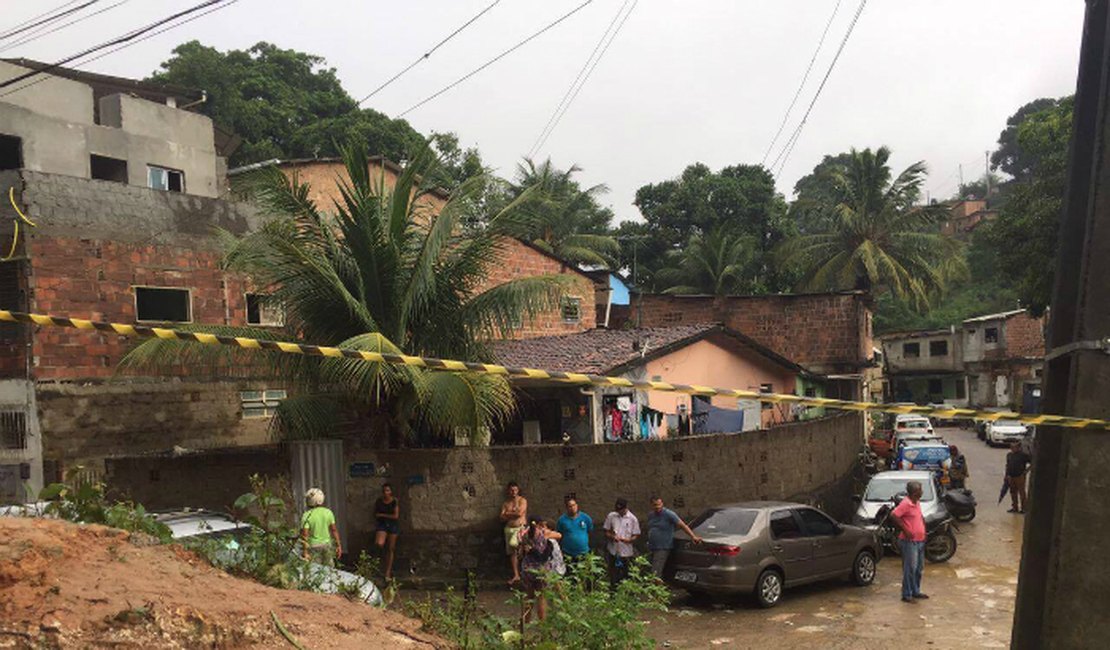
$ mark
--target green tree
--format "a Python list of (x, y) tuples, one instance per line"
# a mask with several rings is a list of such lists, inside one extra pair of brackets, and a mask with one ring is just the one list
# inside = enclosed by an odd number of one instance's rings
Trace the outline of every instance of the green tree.
[[(265, 338), (295, 335), (315, 344), (364, 350), (481, 361), (490, 360), (484, 341), (510, 332), (513, 321), (556, 307), (567, 281), (559, 276), (526, 277), (482, 290), (490, 269), (498, 261), (505, 225), (526, 195), (489, 219), (485, 226), (460, 235), (464, 200), (483, 185), (481, 176), (462, 183), (437, 213), (428, 199), (437, 159), (427, 147), (408, 163), (392, 188), (368, 172), (368, 155), (360, 145), (344, 149), (345, 175), (340, 184), (341, 198), (332, 205), (319, 205), (309, 199), (310, 187), (267, 167), (254, 178), (253, 197), (274, 219), (258, 231), (238, 239), (223, 233), (228, 246), (227, 268), (242, 272), (286, 312), (287, 332), (277, 333), (247, 328), (219, 328), (224, 333)], [(387, 422), (395, 442), (419, 428), (449, 437), (462, 431), (475, 435), (509, 415), (515, 406), (512, 389), (504, 377), (460, 372), (436, 372), (353, 359), (275, 355), (263, 371), (293, 384), (296, 397), (281, 403), (278, 418), (289, 436), (310, 436), (334, 430), (336, 413), (352, 412)], [(138, 345), (123, 361), (127, 368), (202, 366), (229, 362), (234, 367), (256, 360), (239, 350), (155, 340)]]
[[(634, 242), (638, 253), (641, 274), (650, 286), (660, 289), (667, 288), (654, 280), (654, 273), (667, 263), (666, 254), (671, 250), (684, 246), (692, 236), (710, 233), (729, 234), (752, 239), (756, 257), (753, 268), (758, 269), (758, 291), (776, 291), (786, 288), (788, 282), (772, 263), (770, 253), (777, 244), (794, 232), (787, 220), (785, 202), (775, 189), (773, 177), (764, 167), (752, 165), (737, 165), (725, 167), (716, 173), (702, 163), (689, 165), (678, 178), (643, 186), (637, 190), (635, 202), (645, 220), (644, 228), (634, 228), (624, 233), (622, 263), (630, 265), (629, 253)], [(631, 230), (637, 230), (642, 239), (633, 240)]]
[(1033, 151), (1020, 142), (1020, 131), (1023, 124), (1031, 117), (1042, 113), (1047, 110), (1060, 107), (1064, 102), (1071, 106), (1071, 98), (1039, 98), (1022, 106), (1008, 118), (1006, 127), (999, 136), (998, 147), (991, 155), (991, 169), (1002, 171), (1019, 181), (1028, 180), (1038, 163), (1038, 152)]
[(877, 293), (887, 291), (918, 309), (926, 309), (931, 299), (942, 293), (950, 279), (966, 274), (966, 264), (960, 243), (939, 233), (936, 225), (948, 215), (942, 206), (916, 206), (926, 174), (925, 163), (914, 163), (893, 180), (889, 165), (890, 149), (882, 147), (877, 150), (853, 150), (846, 169), (834, 171), (839, 200), (825, 204), (831, 226), (823, 232), (802, 235), (784, 242), (777, 251), (783, 265), (796, 266), (801, 274), (800, 288), (807, 290), (833, 290), (856, 289)]
[(539, 164), (528, 158), (518, 164), (515, 180), (509, 184), (505, 199), (512, 200), (530, 192), (530, 197), (522, 202), (520, 210), (528, 215), (517, 235), (538, 247), (568, 261), (579, 264), (613, 267), (620, 250), (617, 241), (609, 234), (612, 211), (598, 204), (598, 197), (608, 192), (608, 188), (602, 184), (584, 188), (572, 177), (582, 169), (573, 165), (565, 170), (556, 169), (549, 159)]
[(726, 232), (693, 235), (684, 249), (672, 251), (669, 257), (670, 265), (657, 272), (657, 279), (666, 288), (663, 293), (674, 294), (696, 294), (721, 296), (751, 293), (758, 289), (753, 268), (757, 251), (756, 243), (752, 238)]
[(796, 226), (799, 233), (806, 234), (826, 231), (835, 225), (834, 212), (827, 209), (827, 205), (835, 205), (840, 199), (840, 187), (839, 180), (845, 172), (851, 160), (851, 154), (846, 152), (835, 155), (826, 155), (811, 173), (799, 179), (794, 186), (795, 199), (789, 209), (789, 219)]
[(1012, 168), (1017, 174), (1010, 186), (1008, 199), (995, 221), (987, 226), (986, 234), (993, 246), (1001, 273), (1010, 278), (1022, 303), (1039, 315), (1051, 301), (1058, 244), (1058, 230), (1067, 184), (1068, 149), (1072, 134), (1073, 97), (1059, 100), (1038, 100), (1051, 102), (1048, 108), (1032, 113), (1026, 111), (1028, 105), (1010, 118), (1009, 125), (1001, 140), (1013, 129), (1012, 141), (1006, 161), (1014, 161)]

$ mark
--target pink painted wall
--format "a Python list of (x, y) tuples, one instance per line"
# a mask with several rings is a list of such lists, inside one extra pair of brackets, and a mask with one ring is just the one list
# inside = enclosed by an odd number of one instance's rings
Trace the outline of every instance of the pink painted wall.
[[(759, 390), (761, 384), (770, 383), (775, 393), (794, 393), (796, 377), (794, 373), (741, 346), (706, 339), (649, 362), (646, 367), (648, 379), (659, 377), (671, 383), (691, 384), (717, 387)], [(676, 413), (678, 404), (686, 404), (689, 409), (691, 396), (671, 393), (649, 392), (649, 406), (665, 413)], [(713, 397), (712, 404), (722, 408), (737, 409), (737, 399), (726, 397)], [(762, 410), (764, 427), (783, 420), (775, 410)]]

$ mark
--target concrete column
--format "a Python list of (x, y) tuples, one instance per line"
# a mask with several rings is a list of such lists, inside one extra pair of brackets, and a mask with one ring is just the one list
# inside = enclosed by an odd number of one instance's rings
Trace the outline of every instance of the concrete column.
[[(1088, 0), (1075, 108), (1074, 133), (1070, 154), (1069, 182), (1060, 232), (1056, 277), (1047, 345), (1050, 352), (1044, 379), (1043, 413), (1110, 419), (1110, 355), (1090, 346), (1110, 336), (1110, 177), (1110, 119), (1107, 112), (1110, 99), (1110, 0)], [(1017, 649), (1051, 648), (1057, 649), (1110, 647), (1110, 617), (1107, 613), (1110, 590), (1110, 564), (1106, 560), (1106, 544), (1110, 537), (1110, 508), (1105, 504), (1110, 491), (1110, 432), (1042, 427), (1037, 434), (1030, 512), (1026, 520), (1012, 644)]]

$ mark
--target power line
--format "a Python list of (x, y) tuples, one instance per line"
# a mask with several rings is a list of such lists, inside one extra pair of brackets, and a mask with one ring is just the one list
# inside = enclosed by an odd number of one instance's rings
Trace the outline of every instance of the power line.
[(780, 172), (784, 168), (791, 152), (796, 144), (805, 125), (812, 111), (823, 91), (834, 69), (848, 42), (861, 15), (867, 4), (868, 0), (861, 0), (860, 4), (848, 27), (847, 31), (838, 48), (816, 92), (788, 144), (780, 153), (771, 166), (775, 167), (781, 158), (782, 162), (779, 166)]
[(397, 118), (401, 118), (416, 109), (444, 94), (518, 49), (577, 13), (593, 2), (593, 0), (587, 0), (570, 11), (544, 27), (483, 64), (445, 87), (413, 105), (398, 115)]
[(79, 11), (84, 8), (99, 1), (100, 0), (91, 0), (79, 6), (60, 13), (55, 13), (68, 6), (73, 4), (78, 0), (72, 0), (64, 4), (34, 17), (19, 24), (0, 35), (0, 41), (15, 35), (49, 23), (59, 19), (71, 13)]
[(71, 55), (37, 70), (31, 70), (0, 83), (0, 88), (5, 88), (26, 79), (46, 73), (53, 69), (63, 66), (67, 63), (84, 57), (95, 52), (132, 41), (140, 36), (176, 19), (228, 0), (206, 0), (206, 1), (123, 35), (116, 38), (73, 55)]
[(590, 77), (638, 3), (638, 0), (631, 0), (631, 6), (625, 14), (625, 8), (629, 6), (629, 0), (625, 0), (612, 20), (569, 88), (551, 116), (544, 128), (528, 153), (528, 157), (532, 157), (542, 148)]
[(44, 31), (29, 35), (18, 41), (0, 47), (0, 53), (39, 39), (73, 25), (84, 21), (115, 8), (129, 1), (130, 0), (120, 0), (115, 3), (91, 13), (77, 18), (71, 21)]
[(816, 48), (799, 85), (796, 92), (785, 113), (781, 124), (768, 147), (761, 162), (761, 165), (766, 163), (766, 161), (786, 126), (789, 116), (793, 110), (803, 90), (825, 41), (828, 33), (838, 12), (843, 0), (837, 0), (835, 7), (820, 37)]
[[(196, 15), (145, 35), (141, 38), (134, 39), (79, 63), (75, 67), (82, 66), (105, 57), (109, 55), (132, 46), (166, 32), (175, 29), (207, 15), (226, 8), (238, 2), (240, 0), (226, 0), (225, 2)], [(49, 79), (49, 77), (43, 77), (1, 94), (0, 97), (6, 96), (38, 84)]]
[(455, 30), (418, 58), (368, 94), (356, 103), (359, 105), (371, 98), (422, 62), (430, 57), (434, 52), (468, 27), (501, 2), (501, 0), (496, 0)]

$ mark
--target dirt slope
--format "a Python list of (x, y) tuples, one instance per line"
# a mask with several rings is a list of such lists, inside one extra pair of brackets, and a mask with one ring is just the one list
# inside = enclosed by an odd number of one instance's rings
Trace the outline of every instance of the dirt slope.
[(95, 648), (294, 648), (276, 629), (271, 611), (305, 648), (401, 648), (426, 649), (447, 647), (442, 641), (419, 631), (419, 622), (394, 613), (347, 601), (341, 597), (275, 589), (230, 576), (177, 546), (142, 546), (127, 533), (99, 526), (82, 526), (59, 521), (0, 517), (0, 647)]

